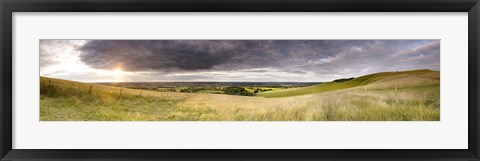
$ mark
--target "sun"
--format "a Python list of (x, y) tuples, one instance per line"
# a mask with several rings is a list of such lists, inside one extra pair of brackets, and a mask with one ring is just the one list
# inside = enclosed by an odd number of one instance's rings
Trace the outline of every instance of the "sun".
[(118, 77), (123, 75), (123, 71), (120, 69), (115, 69), (114, 72), (115, 76), (119, 76)]

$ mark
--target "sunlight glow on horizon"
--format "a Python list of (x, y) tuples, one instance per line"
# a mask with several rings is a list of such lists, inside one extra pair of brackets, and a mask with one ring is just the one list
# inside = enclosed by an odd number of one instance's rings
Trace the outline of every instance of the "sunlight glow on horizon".
[(122, 70), (118, 68), (114, 70), (114, 73), (116, 77), (120, 77), (124, 74)]

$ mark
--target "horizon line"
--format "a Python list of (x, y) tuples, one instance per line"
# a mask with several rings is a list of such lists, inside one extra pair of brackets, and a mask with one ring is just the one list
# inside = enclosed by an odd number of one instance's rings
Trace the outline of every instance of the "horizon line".
[(426, 70), (440, 72), (440, 70), (428, 69), (415, 69), (411, 70), (407, 70), (389, 71), (385, 71), (373, 73), (362, 75), (355, 77), (351, 77), (337, 78), (332, 80), (326, 81), (261, 81), (257, 82), (253, 81), (126, 81), (122, 82), (108, 81), (80, 81), (58, 78), (43, 76), (40, 75), (40, 77), (50, 78), (64, 80), (79, 82), (86, 83), (202, 83), (200, 82), (207, 83), (211, 83), (215, 82), (220, 83), (218, 82), (225, 83), (263, 83), (261, 82), (268, 83), (322, 83), (329, 82), (333, 81), (337, 79), (352, 78), (356, 78), (368, 75), (375, 74), (391, 72), (398, 72), (415, 71)]

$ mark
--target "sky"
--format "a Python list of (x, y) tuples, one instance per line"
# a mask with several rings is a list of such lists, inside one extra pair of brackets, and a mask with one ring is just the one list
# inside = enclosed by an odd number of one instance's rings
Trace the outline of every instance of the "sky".
[(84, 82), (224, 82), (320, 82), (331, 81), (335, 79), (355, 77), (379, 72), (423, 69), (440, 70), (440, 40), (40, 40), (40, 76)]

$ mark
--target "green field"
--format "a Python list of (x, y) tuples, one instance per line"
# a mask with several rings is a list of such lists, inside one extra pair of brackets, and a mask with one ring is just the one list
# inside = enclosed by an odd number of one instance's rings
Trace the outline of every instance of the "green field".
[[(194, 93), (166, 92), (125, 88), (110, 86), (84, 83), (41, 77), (40, 82), (40, 120), (45, 121), (80, 121), (84, 120), (93, 121), (143, 121), (147, 120), (158, 121), (285, 121), (440, 121), (440, 72), (428, 70), (415, 70), (414, 71), (386, 72), (362, 76), (349, 81), (337, 83), (329, 82), (323, 84), (304, 87), (284, 89), (272, 89), (272, 91), (259, 92), (254, 96), (244, 96), (226, 95), (218, 91), (205, 90)], [(246, 90), (250, 90), (247, 86)]]
[(270, 87), (250, 87), (246, 88), (246, 90), (252, 93), (256, 91), (255, 90), (259, 89), (260, 90), (265, 90), (263, 91), (259, 91), (259, 93), (263, 92), (267, 92), (274, 91), (283, 90), (282, 88)]

